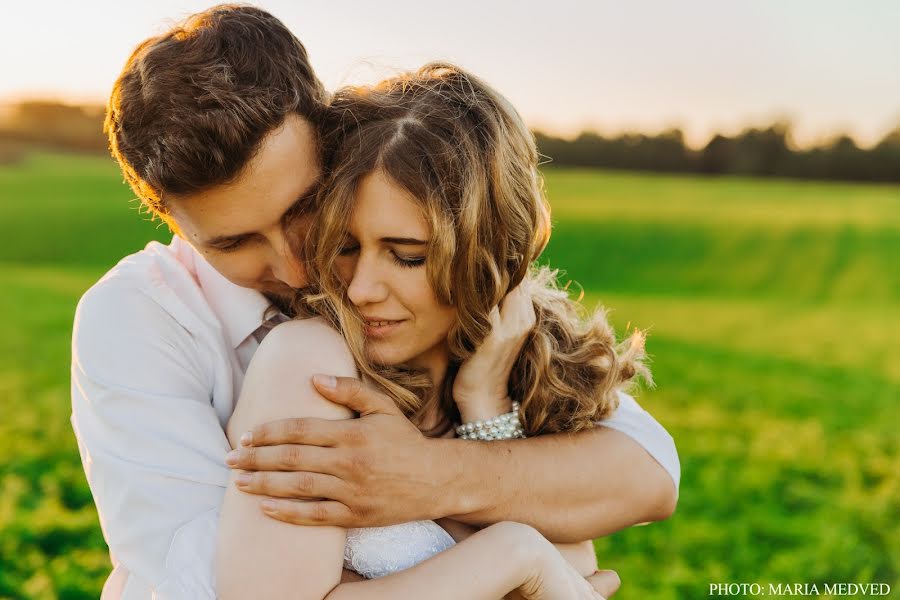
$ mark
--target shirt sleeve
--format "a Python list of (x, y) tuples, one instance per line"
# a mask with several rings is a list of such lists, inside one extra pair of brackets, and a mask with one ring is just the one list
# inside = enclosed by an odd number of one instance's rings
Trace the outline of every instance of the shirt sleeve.
[(101, 284), (83, 297), (76, 312), (72, 348), (72, 422), (87, 479), (96, 504), (103, 533), (118, 572), (127, 574), (114, 590), (104, 591), (104, 599), (163, 598), (215, 599), (212, 576), (215, 555), (217, 514), (230, 473), (223, 459), (230, 446), (211, 403), (210, 372), (193, 336), (142, 290)]
[(645, 410), (638, 403), (634, 398), (620, 391), (619, 396), (619, 405), (616, 411), (608, 418), (598, 422), (599, 425), (620, 431), (633, 439), (645, 449), (669, 474), (673, 481), (677, 493), (679, 488), (681, 471), (679, 458), (674, 440), (665, 428)]

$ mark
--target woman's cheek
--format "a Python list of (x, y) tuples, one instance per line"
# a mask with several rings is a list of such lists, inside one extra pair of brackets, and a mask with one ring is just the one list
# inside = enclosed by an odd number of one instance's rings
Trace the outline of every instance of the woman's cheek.
[(405, 269), (409, 274), (406, 281), (403, 286), (405, 289), (410, 290), (408, 304), (414, 311), (420, 313), (420, 317), (429, 320), (434, 317), (434, 313), (439, 309), (440, 305), (428, 279), (426, 267), (422, 266), (417, 268)]
[(355, 257), (349, 256), (338, 256), (334, 263), (336, 273), (342, 282), (347, 286), (351, 282), (354, 274), (356, 262)]

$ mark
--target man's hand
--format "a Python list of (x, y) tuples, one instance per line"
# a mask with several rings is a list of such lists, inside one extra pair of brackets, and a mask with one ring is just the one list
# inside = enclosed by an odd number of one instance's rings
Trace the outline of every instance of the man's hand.
[(463, 362), (454, 381), (452, 393), (464, 422), (488, 419), (509, 411), (511, 401), (508, 396), (508, 382), (512, 368), (536, 322), (536, 316), (530, 291), (524, 284), (520, 284), (506, 295), (499, 306), (494, 308), (490, 314), (491, 331), (472, 356)]
[(332, 525), (346, 528), (380, 526), (435, 517), (441, 510), (447, 480), (443, 479), (448, 459), (434, 446), (441, 441), (426, 438), (401, 412), (390, 398), (366, 387), (357, 379), (316, 375), (313, 380), (317, 390), (328, 400), (348, 407), (361, 415), (358, 419), (334, 420), (311, 418), (284, 419), (257, 426), (241, 438), (241, 446), (230, 453), (225, 460), (230, 467), (244, 470), (235, 481), (241, 491), (271, 497), (262, 500), (264, 512), (275, 519), (300, 525)]

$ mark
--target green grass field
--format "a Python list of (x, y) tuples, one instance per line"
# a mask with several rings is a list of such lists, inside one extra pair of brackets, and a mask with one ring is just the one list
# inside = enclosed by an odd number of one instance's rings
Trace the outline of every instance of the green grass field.
[[(640, 402), (666, 425), (677, 441), (684, 471), (677, 515), (665, 522), (628, 530), (595, 542), (601, 564), (618, 570), (625, 584), (616, 598), (627, 600), (701, 599), (715, 582), (780, 583), (883, 582), (900, 591), (900, 359), (896, 339), (900, 326), (900, 187), (549, 170), (545, 178), (554, 213), (555, 232), (545, 257), (584, 288), (586, 303), (605, 303), (620, 331), (629, 326), (647, 329), (657, 389), (640, 393)], [(110, 566), (69, 423), (69, 338), (74, 305), (81, 293), (120, 257), (168, 234), (138, 212), (111, 159), (37, 155), (21, 165), (0, 167), (0, 400), (0, 598), (96, 598)]]

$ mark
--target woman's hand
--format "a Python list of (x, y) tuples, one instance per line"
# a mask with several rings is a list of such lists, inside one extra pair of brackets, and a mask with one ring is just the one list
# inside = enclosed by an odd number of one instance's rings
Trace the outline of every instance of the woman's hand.
[(488, 419), (510, 411), (511, 402), (508, 395), (508, 381), (513, 366), (528, 336), (534, 328), (536, 317), (530, 291), (521, 284), (510, 292), (490, 314), (492, 330), (474, 354), (461, 365), (453, 386), (453, 396), (460, 411), (463, 422), (467, 422)]
[(529, 574), (524, 583), (507, 597), (508, 600), (604, 600), (616, 592), (620, 584), (618, 576), (612, 571), (598, 571), (587, 577), (582, 576), (562, 555), (554, 546), (536, 530), (528, 526), (517, 523), (507, 523), (503, 525), (517, 527), (516, 535), (520, 535), (524, 538), (523, 543), (533, 550)]

